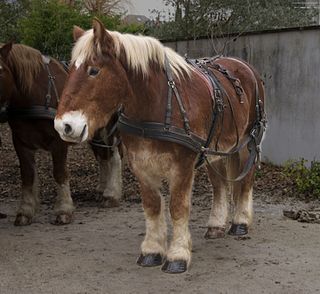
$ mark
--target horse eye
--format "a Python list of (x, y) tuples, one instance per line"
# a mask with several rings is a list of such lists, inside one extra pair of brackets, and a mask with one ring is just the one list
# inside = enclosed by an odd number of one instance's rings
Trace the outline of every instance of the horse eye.
[(95, 76), (99, 73), (100, 69), (95, 67), (89, 67), (88, 70), (88, 74), (91, 76)]

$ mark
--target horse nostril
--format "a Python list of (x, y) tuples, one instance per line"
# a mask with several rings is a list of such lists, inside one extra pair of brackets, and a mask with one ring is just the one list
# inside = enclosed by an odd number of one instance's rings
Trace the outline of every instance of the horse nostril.
[(66, 135), (68, 135), (72, 132), (72, 128), (71, 125), (66, 123), (65, 126), (64, 131)]

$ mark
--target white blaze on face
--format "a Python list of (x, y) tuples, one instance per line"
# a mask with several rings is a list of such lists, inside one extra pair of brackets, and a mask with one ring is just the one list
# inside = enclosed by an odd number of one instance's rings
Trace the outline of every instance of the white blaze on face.
[(88, 137), (88, 122), (87, 118), (82, 111), (71, 111), (66, 113), (60, 118), (56, 118), (54, 121), (54, 126), (56, 130), (59, 134), (62, 139), (66, 141), (76, 143), (80, 143), (86, 141)]
[(75, 63), (76, 70), (78, 70), (81, 65), (82, 65), (83, 61), (81, 58), (78, 58)]

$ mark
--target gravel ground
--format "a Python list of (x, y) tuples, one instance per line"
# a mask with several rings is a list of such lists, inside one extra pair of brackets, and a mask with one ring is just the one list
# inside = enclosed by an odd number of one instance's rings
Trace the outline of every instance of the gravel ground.
[(55, 194), (49, 154), (41, 151), (37, 157), (41, 189), (41, 209), (35, 218), (33, 224), (27, 227), (14, 227), (13, 223), (20, 195), (20, 184), (19, 165), (11, 143), (10, 133), (7, 125), (0, 125), (0, 133), (2, 138), (0, 176), (0, 211), (9, 217), (0, 220), (0, 293), (69, 293), (246, 293), (320, 293), (319, 269), (320, 257), (319, 224), (302, 223), (283, 217), (283, 209), (314, 207), (320, 204), (316, 202), (302, 202), (288, 196), (293, 189), (289, 182), (284, 179), (280, 168), (263, 165), (262, 170), (257, 173), (254, 196), (255, 218), (249, 237), (242, 238), (228, 237), (222, 239), (209, 241), (204, 239), (205, 227), (210, 212), (211, 189), (203, 169), (199, 171), (195, 182), (190, 225), (193, 241), (193, 256), (192, 265), (188, 272), (180, 275), (164, 275), (159, 268), (140, 268), (135, 263), (144, 233), (144, 219), (141, 207), (138, 185), (127, 167), (123, 175), (124, 183), (124, 199), (119, 208), (101, 208), (98, 194), (95, 189), (97, 185), (97, 166), (92, 153), (86, 145), (74, 146), (70, 149), (69, 166), (71, 173), (72, 195), (77, 206), (74, 223), (66, 226), (54, 226), (49, 223), (53, 217), (52, 208)]

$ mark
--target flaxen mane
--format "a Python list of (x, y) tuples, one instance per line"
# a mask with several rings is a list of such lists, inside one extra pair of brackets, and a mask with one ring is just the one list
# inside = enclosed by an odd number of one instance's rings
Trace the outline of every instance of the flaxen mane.
[[(154, 63), (158, 64), (161, 68), (165, 68), (165, 57), (166, 55), (175, 75), (178, 77), (185, 73), (189, 75), (191, 73), (192, 69), (184, 59), (170, 48), (164, 46), (156, 39), (151, 37), (138, 35), (140, 36), (128, 34), (123, 34), (113, 31), (107, 31), (112, 37), (114, 42), (115, 50), (117, 57), (120, 57), (121, 51), (125, 53), (126, 58), (129, 68), (137, 72), (141, 72), (144, 76), (148, 76), (150, 67), (150, 64)], [(72, 53), (72, 62), (78, 67), (87, 60), (91, 60), (94, 56), (96, 54), (94, 48), (93, 31), (92, 29), (85, 32), (84, 35), (79, 38), (74, 47)], [(101, 51), (101, 48), (98, 48), (98, 55)]]

